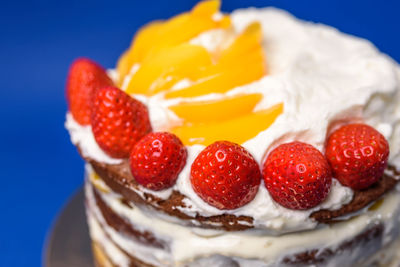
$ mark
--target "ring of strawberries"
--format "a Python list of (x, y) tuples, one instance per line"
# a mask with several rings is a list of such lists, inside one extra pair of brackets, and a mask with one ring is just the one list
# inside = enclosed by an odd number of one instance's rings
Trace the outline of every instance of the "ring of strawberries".
[[(364, 124), (349, 124), (341, 127), (329, 135), (326, 142), (325, 155), (311, 145), (296, 141), (279, 145), (265, 157), (261, 168), (249, 152), (241, 146), (227, 141), (216, 142), (206, 147), (196, 158), (191, 167), (190, 179), (193, 189), (203, 201), (219, 209), (234, 209), (244, 206), (254, 199), (262, 179), (271, 197), (279, 204), (290, 209), (301, 210), (313, 208), (322, 202), (329, 194), (333, 176), (343, 185), (356, 190), (366, 189), (381, 179), (388, 162), (389, 146), (385, 137), (373, 128)], [(110, 156), (116, 158), (129, 158), (132, 174), (140, 185), (152, 190), (162, 190), (173, 186), (186, 163), (187, 157), (187, 150), (177, 136), (167, 132), (153, 133), (147, 107), (121, 90), (113, 86), (112, 82), (103, 68), (89, 59), (82, 58), (73, 62), (68, 73), (66, 92), (69, 111), (77, 122), (82, 125), (91, 125), (95, 139), (100, 147)]]

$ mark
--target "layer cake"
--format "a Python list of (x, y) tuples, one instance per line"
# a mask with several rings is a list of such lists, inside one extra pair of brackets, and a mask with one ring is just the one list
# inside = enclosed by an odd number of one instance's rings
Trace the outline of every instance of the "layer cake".
[(219, 12), (219, 1), (202, 1), (191, 10), (168, 20), (149, 23), (137, 32), (130, 47), (119, 59), (116, 68), (107, 71), (89, 59), (79, 58), (71, 66), (67, 81), (67, 99), (70, 107), (66, 117), (66, 127), (85, 162), (85, 184), (87, 215), (96, 263), (100, 266), (382, 266), (398, 266), (400, 208), (399, 165), (400, 73), (397, 63), (379, 51), (368, 41), (342, 33), (329, 26), (302, 21), (283, 11), (273, 8), (235, 10), (231, 15)]

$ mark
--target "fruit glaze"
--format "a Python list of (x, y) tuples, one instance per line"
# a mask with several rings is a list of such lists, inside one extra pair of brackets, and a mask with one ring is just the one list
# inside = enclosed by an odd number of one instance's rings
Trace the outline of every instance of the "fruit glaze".
[[(142, 197), (149, 195), (169, 202), (172, 196), (178, 194), (184, 205), (175, 206), (176, 210), (192, 218), (226, 215), (234, 217), (240, 229), (253, 228), (267, 235), (279, 235), (304, 230), (324, 228), (324, 211), (330, 218), (367, 213), (368, 205), (385, 192), (356, 207), (339, 213), (361, 194), (383, 181), (384, 172), (390, 172), (399, 160), (400, 74), (397, 64), (387, 56), (381, 53), (368, 41), (341, 33), (328, 26), (300, 21), (283, 11), (272, 8), (237, 10), (228, 16), (219, 11), (219, 1), (204, 1), (195, 6), (192, 10), (165, 21), (155, 21), (141, 28), (135, 36), (130, 47), (120, 58), (115, 69), (107, 71), (89, 59), (77, 59), (71, 66), (67, 82), (67, 98), (69, 106), (66, 122), (72, 141), (85, 159), (111, 166), (128, 162), (129, 170), (138, 185), (130, 189)], [(204, 223), (189, 219), (191, 226), (205, 227)], [(217, 229), (232, 230), (217, 223), (207, 223)], [(384, 192), (395, 186), (393, 182)]]

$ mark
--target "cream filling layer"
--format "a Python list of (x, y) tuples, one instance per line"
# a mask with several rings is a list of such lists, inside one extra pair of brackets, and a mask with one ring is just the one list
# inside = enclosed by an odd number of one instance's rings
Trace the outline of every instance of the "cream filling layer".
[(87, 220), (89, 227), (90, 235), (93, 241), (97, 242), (108, 256), (112, 263), (122, 267), (123, 266), (129, 266), (130, 260), (113, 242), (111, 242), (102, 228), (94, 217), (94, 216), (91, 212), (87, 210)]

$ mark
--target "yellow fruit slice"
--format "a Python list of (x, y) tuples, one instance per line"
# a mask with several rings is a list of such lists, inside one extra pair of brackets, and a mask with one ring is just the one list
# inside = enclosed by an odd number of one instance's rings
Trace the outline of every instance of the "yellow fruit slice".
[(183, 79), (182, 76), (183, 75), (178, 76), (174, 76), (174, 74), (170, 74), (172, 75), (162, 75), (153, 81), (148, 92), (145, 93), (149, 95), (155, 94), (159, 92), (164, 91), (171, 88), (172, 87), (176, 84)]
[(263, 62), (250, 66), (243, 66), (220, 73), (201, 79), (191, 86), (179, 90), (167, 92), (165, 96), (167, 99), (180, 97), (185, 98), (191, 97), (195, 97), (212, 93), (224, 93), (235, 87), (247, 84), (263, 77), (265, 73), (265, 67)]
[(230, 66), (230, 64), (234, 64), (246, 57), (250, 54), (257, 50), (257, 51), (262, 50), (262, 31), (261, 26), (259, 22), (254, 22), (247, 26), (247, 27), (235, 40), (229, 47), (221, 52), (219, 60), (219, 64), (226, 66)]
[(130, 53), (132, 58), (132, 63), (141, 63), (146, 56), (148, 51), (152, 44), (156, 44), (158, 41), (158, 37), (164, 26), (164, 21), (154, 21), (141, 28), (138, 33), (135, 37), (131, 45)]
[(191, 78), (194, 74), (199, 72), (202, 68), (206, 68), (212, 64), (211, 56), (204, 47), (203, 47), (186, 43), (180, 45), (166, 48), (160, 53), (149, 56), (142, 64), (138, 71), (134, 74), (129, 83), (126, 90), (127, 93), (133, 93), (149, 95), (155, 94), (164, 89), (167, 85), (171, 86), (178, 81), (184, 78)]
[(262, 98), (262, 94), (250, 94), (246, 95), (241, 95), (223, 99), (222, 100), (206, 101), (190, 102), (182, 103), (178, 105), (172, 106), (170, 108), (177, 116), (185, 120), (185, 122), (196, 123), (208, 123), (214, 121), (220, 121), (225, 120), (247, 114), (252, 112), (254, 108), (257, 104)]
[(157, 53), (161, 51), (166, 47), (178, 45), (188, 41), (193, 38), (197, 36), (201, 33), (215, 28), (225, 28), (231, 25), (225, 21), (227, 20), (215, 21), (213, 20), (211, 15), (207, 17), (194, 16), (190, 13), (184, 13), (173, 18), (164, 23), (160, 29), (156, 31), (156, 35), (155, 42), (147, 43), (147, 50), (143, 51), (142, 52), (141, 58), (144, 59), (150, 54)]
[(226, 28), (230, 26), (230, 20), (228, 16), (224, 16), (219, 20), (214, 20), (212, 16), (218, 12), (220, 5), (220, 1), (215, 0), (199, 2), (191, 11), (176, 16), (164, 22), (158, 21), (149, 24), (140, 29), (134, 38), (130, 47), (126, 53), (120, 58), (117, 67), (120, 77), (120, 85), (124, 78), (129, 72), (132, 66), (136, 63), (141, 63), (147, 58), (152, 55), (160, 53), (165, 49), (174, 46), (187, 42), (191, 39), (203, 32), (215, 28)]
[(195, 97), (212, 93), (224, 93), (233, 88), (239, 86), (252, 82), (261, 78), (267, 73), (265, 62), (265, 56), (261, 45), (262, 37), (261, 27), (259, 23), (251, 23), (236, 39), (231, 46), (221, 53), (218, 63), (210, 66), (197, 74), (192, 80), (196, 80), (195, 84), (189, 87), (184, 88), (180, 90), (168, 92), (165, 97), (167, 98), (186, 97)]
[(221, 4), (221, 0), (211, 0), (207, 1), (203, 1), (197, 4), (191, 11), (191, 15), (194, 17), (207, 18), (207, 19), (211, 18), (213, 22), (217, 24), (216, 28), (227, 28), (231, 26), (231, 21), (229, 16), (226, 16), (221, 14), (221, 16), (218, 20), (214, 19), (214, 17), (213, 16), (219, 12)]
[(141, 28), (135, 36), (133, 40), (129, 49), (122, 54), (117, 63), (117, 70), (119, 74), (120, 79), (118, 84), (122, 84), (124, 78), (130, 71), (135, 62), (141, 62), (143, 56), (145, 56), (144, 51), (148, 49), (149, 44), (157, 42), (156, 41), (157, 36), (156, 32), (162, 27), (162, 22), (156, 21), (149, 24)]
[(186, 145), (200, 144), (207, 145), (219, 140), (225, 140), (241, 144), (254, 137), (260, 132), (268, 128), (283, 111), (283, 102), (268, 109), (260, 111), (234, 119), (221, 122), (216, 122), (205, 124), (197, 124), (180, 126), (172, 129), (172, 132), (178, 136), (182, 141)]
[(203, 1), (197, 4), (192, 8), (191, 13), (192, 15), (202, 17), (208, 17), (212, 16), (219, 11), (221, 3), (221, 1), (219, 0), (209, 0), (207, 1)]
[(119, 86), (120, 88), (123, 83), (123, 80), (126, 75), (130, 72), (130, 68), (132, 67), (129, 56), (129, 51), (125, 51), (120, 57), (118, 60), (116, 68), (119, 75), (117, 83), (118, 88)]

